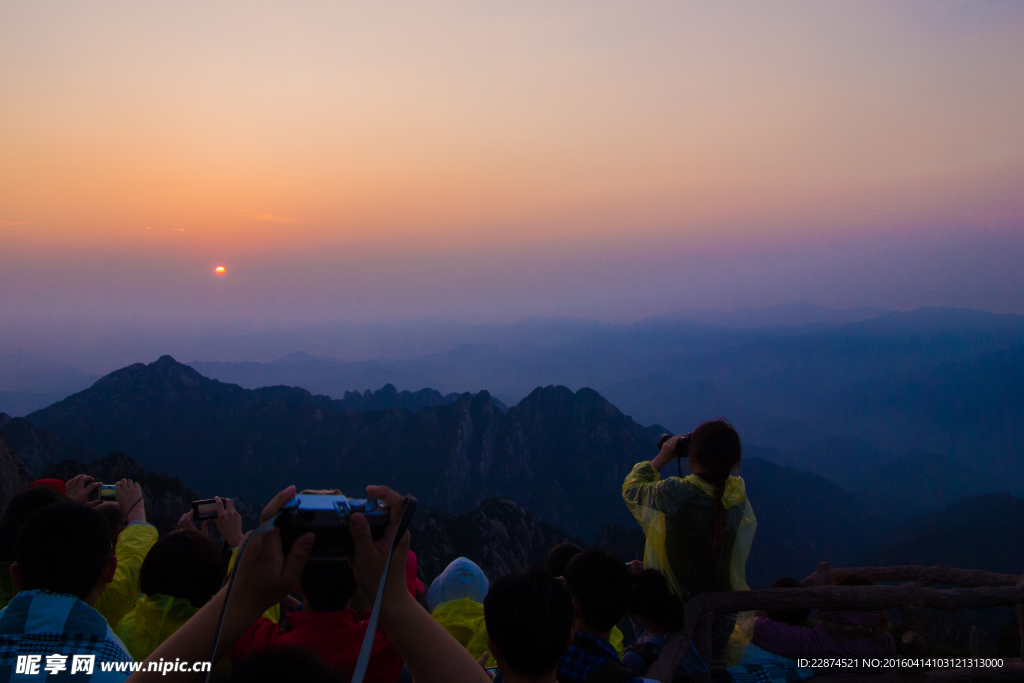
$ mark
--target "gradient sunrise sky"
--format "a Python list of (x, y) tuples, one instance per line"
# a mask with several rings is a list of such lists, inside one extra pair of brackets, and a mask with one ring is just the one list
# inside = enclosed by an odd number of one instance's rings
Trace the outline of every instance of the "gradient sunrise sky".
[(527, 315), (566, 315), (625, 321), (683, 308), (758, 306), (801, 300), (837, 307), (953, 305), (1024, 314), (1024, 2), (890, 1), (721, 3), (617, 2), (174, 2), (3, 2), (0, 13), (0, 301), (11, 319), (90, 318), (108, 325), (148, 320), (286, 324), (438, 316), (463, 320), (510, 321)]

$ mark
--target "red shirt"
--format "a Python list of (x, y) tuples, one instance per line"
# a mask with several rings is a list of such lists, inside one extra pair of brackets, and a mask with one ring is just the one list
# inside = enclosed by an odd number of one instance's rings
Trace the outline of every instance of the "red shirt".
[[(263, 616), (238, 639), (229, 654), (232, 660), (272, 646), (296, 646), (306, 648), (340, 670), (345, 677), (351, 679), (366, 630), (370, 612), (358, 614), (352, 609), (336, 612), (295, 611), (285, 617), (291, 627), (290, 631), (282, 630), (278, 625)], [(383, 629), (379, 627), (375, 636), (365, 679), (366, 683), (395, 683), (403, 667), (403, 661)]]
[[(340, 670), (346, 678), (351, 679), (370, 617), (369, 610), (359, 615), (352, 608), (334, 612), (294, 611), (283, 619), (291, 629), (285, 630), (267, 618), (261, 617), (236, 641), (229, 653), (230, 659), (235, 660), (248, 654), (274, 646), (293, 646), (306, 648)], [(403, 660), (383, 629), (378, 625), (364, 683), (395, 683), (403, 668)], [(422, 591), (422, 583), (416, 578), (418, 561), (414, 553), (409, 552), (406, 561), (406, 576), (407, 586), (413, 596)]]

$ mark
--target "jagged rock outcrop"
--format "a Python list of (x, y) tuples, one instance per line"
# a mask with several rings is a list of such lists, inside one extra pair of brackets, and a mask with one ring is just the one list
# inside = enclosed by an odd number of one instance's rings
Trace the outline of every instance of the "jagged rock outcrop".
[(39, 478), (50, 464), (67, 460), (90, 461), (99, 457), (99, 453), (69, 442), (45, 430), (38, 429), (23, 418), (12, 418), (0, 412), (0, 427), (6, 435), (7, 440), (20, 462), (32, 478)]
[(30, 481), (29, 475), (17, 458), (13, 450), (6, 440), (4, 432), (0, 430), (0, 512), (4, 509), (13, 494)]
[(419, 511), (411, 528), (412, 550), (417, 553), (418, 560), (428, 584), (454, 559), (463, 556), (479, 565), (491, 580), (535, 564), (542, 564), (549, 549), (570, 538), (559, 529), (538, 521), (528, 512), (509, 499), (491, 498), (482, 502), (476, 510), (460, 515), (446, 515), (436, 510)]

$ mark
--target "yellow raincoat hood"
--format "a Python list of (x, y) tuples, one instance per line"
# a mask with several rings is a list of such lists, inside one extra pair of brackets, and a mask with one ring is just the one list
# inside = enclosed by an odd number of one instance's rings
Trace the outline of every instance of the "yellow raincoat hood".
[(134, 606), (117, 625), (114, 631), (124, 644), (135, 661), (142, 661), (199, 610), (186, 599), (157, 594), (150, 596), (142, 595)]

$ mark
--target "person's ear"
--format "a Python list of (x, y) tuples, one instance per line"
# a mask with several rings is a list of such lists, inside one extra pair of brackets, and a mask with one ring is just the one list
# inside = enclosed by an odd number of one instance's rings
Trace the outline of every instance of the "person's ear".
[(11, 579), (13, 583), (20, 593), (24, 588), (19, 569), (18, 568), (17, 563), (12, 563), (9, 568), (9, 574)]
[(508, 671), (506, 661), (499, 647), (497, 647), (492, 638), (488, 635), (487, 642), (487, 650), (497, 663), (499, 670), (504, 671)]
[(101, 581), (105, 584), (109, 583), (113, 580), (117, 567), (117, 560), (116, 555), (111, 555), (108, 560), (101, 576)]

